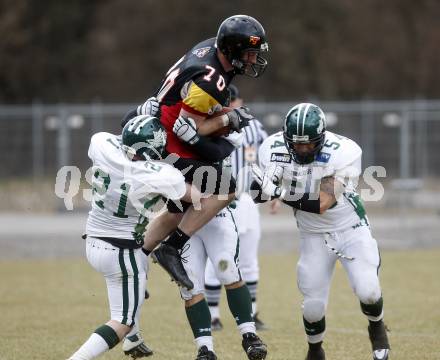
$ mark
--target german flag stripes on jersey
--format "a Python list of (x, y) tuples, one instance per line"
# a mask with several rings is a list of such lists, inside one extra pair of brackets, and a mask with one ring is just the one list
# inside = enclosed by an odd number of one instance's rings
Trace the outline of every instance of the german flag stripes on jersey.
[(161, 103), (161, 121), (167, 131), (168, 140), (167, 149), (168, 153), (175, 153), (181, 157), (198, 159), (198, 157), (190, 146), (179, 140), (172, 130), (174, 124), (182, 108), (188, 112), (206, 117), (228, 105), (230, 95), (228, 87), (234, 76), (234, 71), (226, 72), (221, 64), (217, 55), (217, 50), (214, 37), (198, 44), (189, 51), (169, 69), (155, 95)]

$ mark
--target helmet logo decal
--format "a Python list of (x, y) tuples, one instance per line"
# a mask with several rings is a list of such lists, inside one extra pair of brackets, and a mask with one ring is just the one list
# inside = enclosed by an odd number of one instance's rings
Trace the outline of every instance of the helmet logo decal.
[(254, 46), (257, 45), (260, 40), (260, 37), (258, 36), (250, 36), (249, 39), (249, 43)]
[(197, 49), (196, 49), (191, 52), (199, 58), (201, 58), (203, 57), (210, 51), (211, 47), (205, 47)]
[(153, 131), (154, 140), (153, 138), (151, 141), (151, 145), (155, 148), (163, 146), (166, 142), (165, 135), (164, 137), (164, 133), (161, 129), (161, 131)]
[(309, 135), (292, 135), (291, 138), (292, 141), (295, 142), (308, 142), (309, 140)]

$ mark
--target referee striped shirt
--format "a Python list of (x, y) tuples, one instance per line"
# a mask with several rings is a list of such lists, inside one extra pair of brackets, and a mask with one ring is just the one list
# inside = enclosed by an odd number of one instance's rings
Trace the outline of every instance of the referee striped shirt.
[(250, 190), (250, 185), (252, 181), (251, 164), (257, 162), (258, 149), (261, 144), (266, 138), (268, 136), (261, 123), (258, 119), (249, 121), (249, 126), (244, 127), (242, 130), (245, 136), (244, 137), (242, 146), (231, 153), (231, 159), (232, 173), (237, 182), (237, 195)]

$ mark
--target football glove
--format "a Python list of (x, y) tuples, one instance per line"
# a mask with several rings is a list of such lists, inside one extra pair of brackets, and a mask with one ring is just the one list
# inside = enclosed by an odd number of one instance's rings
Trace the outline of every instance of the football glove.
[(282, 168), (277, 165), (274, 167), (269, 167), (264, 173), (256, 164), (252, 164), (252, 175), (254, 179), (261, 188), (263, 194), (267, 195), (271, 199), (280, 197), (281, 193), (281, 188), (273, 182), (278, 182), (281, 180), (282, 172)]
[(250, 121), (256, 118), (250, 113), (248, 108), (243, 106), (238, 108), (234, 109), (226, 114), (228, 118), (228, 124), (231, 128), (231, 130), (235, 131), (240, 132), (242, 128), (249, 125), (249, 121)]
[(222, 137), (227, 140), (230, 143), (236, 148), (239, 148), (242, 144), (243, 142), (244, 134), (242, 133), (233, 132), (225, 136)]
[(160, 117), (160, 104), (157, 98), (155, 97), (150, 97), (150, 98), (146, 100), (143, 104), (138, 106), (137, 109), (137, 114), (140, 115), (148, 115), (156, 117)]
[(190, 118), (186, 118), (181, 116), (175, 121), (173, 128), (173, 132), (178, 136), (180, 140), (189, 144), (193, 145), (198, 142), (200, 138), (197, 132), (196, 124), (194, 120)]

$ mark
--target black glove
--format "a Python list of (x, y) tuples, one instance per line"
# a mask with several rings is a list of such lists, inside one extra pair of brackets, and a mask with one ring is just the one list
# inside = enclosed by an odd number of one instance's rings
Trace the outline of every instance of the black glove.
[(243, 106), (238, 108), (234, 109), (226, 114), (228, 118), (229, 122), (228, 124), (234, 132), (235, 131), (240, 132), (242, 128), (249, 125), (249, 121), (255, 119), (255, 117), (250, 113), (248, 108)]

